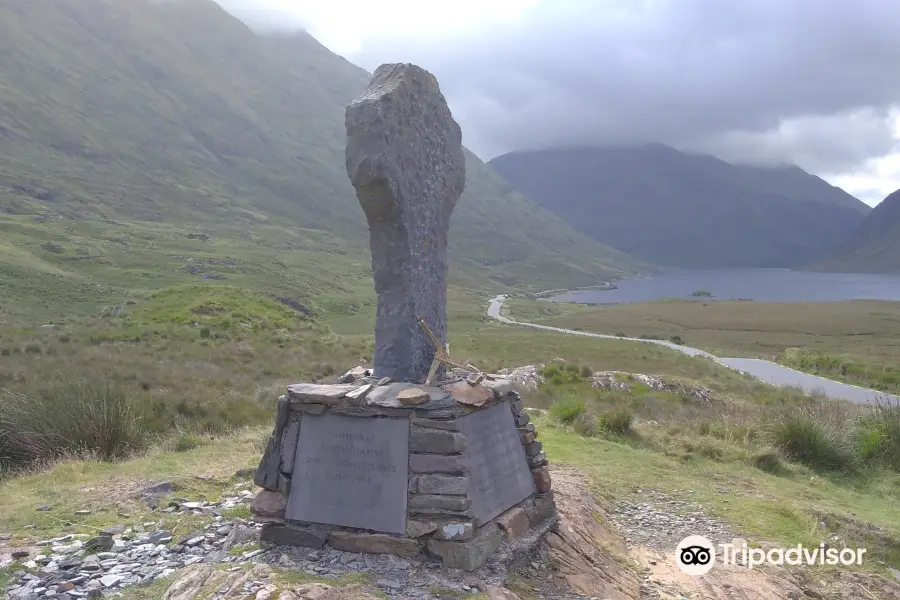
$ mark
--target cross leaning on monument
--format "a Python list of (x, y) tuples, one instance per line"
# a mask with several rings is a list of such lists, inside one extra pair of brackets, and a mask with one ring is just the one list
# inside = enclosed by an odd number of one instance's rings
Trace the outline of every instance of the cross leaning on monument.
[(482, 374), (480, 370), (470, 364), (462, 365), (453, 361), (450, 357), (449, 352), (449, 341), (444, 348), (438, 339), (433, 333), (425, 321), (422, 317), (417, 317), (418, 322), (434, 345), (436, 350), (432, 364), (424, 385), (431, 385), (441, 363), (464, 369), (470, 369)]

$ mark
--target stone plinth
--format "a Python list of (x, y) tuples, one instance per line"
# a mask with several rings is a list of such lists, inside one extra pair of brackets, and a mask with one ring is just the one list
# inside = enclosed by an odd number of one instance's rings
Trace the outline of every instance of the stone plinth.
[(547, 462), (533, 425), (508, 380), (492, 376), (473, 384), (460, 377), (444, 379), (438, 387), (378, 381), (375, 377), (362, 377), (353, 383), (337, 385), (295, 384), (279, 399), (275, 428), (254, 480), (262, 489), (253, 505), (254, 519), (265, 522), (262, 533), (263, 542), (319, 548), (327, 544), (339, 550), (439, 559), (445, 567), (475, 570), (500, 546), (524, 536), (555, 515)]

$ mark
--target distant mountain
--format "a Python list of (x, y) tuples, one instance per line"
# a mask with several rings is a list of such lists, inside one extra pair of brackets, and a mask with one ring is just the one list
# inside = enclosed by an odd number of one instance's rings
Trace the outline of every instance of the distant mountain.
[(871, 272), (900, 273), (900, 189), (887, 196), (853, 232), (845, 243), (827, 259), (817, 264), (817, 268), (836, 271)]
[[(6, 309), (13, 295), (47, 287), (36, 278), (41, 271), (80, 284), (139, 282), (159, 287), (192, 278), (180, 269), (187, 259), (239, 263), (247, 285), (273, 288), (273, 293), (349, 293), (334, 266), (343, 265), (370, 288), (370, 275), (350, 263), (366, 264), (367, 224), (345, 170), (345, 105), (363, 91), (371, 75), (325, 48), (305, 32), (278, 36), (258, 35), (211, 0), (3, 0), (0, 4), (0, 302)], [(627, 271), (632, 260), (567, 226), (565, 222), (518, 193), (471, 153), (466, 153), (468, 181), (453, 216), (450, 234), (451, 278), (465, 285), (533, 285), (541, 288), (594, 283)], [(199, 231), (211, 235), (222, 255), (209, 256), (213, 245), (183, 248), (183, 240)], [(295, 260), (299, 248), (307, 253), (294, 270), (278, 264)], [(138, 258), (135, 254), (146, 247), (150, 256)]]
[(576, 229), (616, 249), (657, 265), (691, 268), (746, 267), (789, 267), (799, 265), (827, 252), (848, 235), (872, 209), (845, 192), (796, 167), (764, 167), (736, 166), (710, 156), (683, 153), (664, 145), (654, 144), (644, 146), (595, 148), (585, 147), (509, 153), (490, 160), (489, 165), (519, 191), (559, 216)]

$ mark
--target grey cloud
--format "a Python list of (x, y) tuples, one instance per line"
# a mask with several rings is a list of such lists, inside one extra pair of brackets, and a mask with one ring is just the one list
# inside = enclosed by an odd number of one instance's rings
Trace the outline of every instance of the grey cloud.
[(251, 27), (263, 31), (293, 31), (301, 29), (309, 24), (305, 22), (302, 11), (298, 8), (289, 9), (282, 0), (213, 0)]
[(381, 62), (400, 60), (417, 62), (435, 72), (465, 130), (468, 145), (484, 157), (515, 149), (568, 144), (662, 142), (685, 148), (705, 149), (721, 156), (759, 162), (794, 161), (818, 171), (838, 171), (889, 151), (895, 142), (888, 108), (900, 104), (900, 79), (894, 75), (900, 56), (900, 3), (889, 0), (622, 0), (581, 0), (572, 2), (551, 2), (519, 23), (438, 40), (399, 43), (384, 39), (350, 58), (370, 69)]
[[(889, 109), (900, 104), (900, 80), (895, 73), (900, 57), (900, 1), (886, 0), (546, 0), (519, 21), (479, 28), (441, 38), (392, 40), (373, 37), (360, 52), (347, 58), (370, 70), (384, 62), (415, 62), (435, 73), (463, 129), (466, 144), (485, 159), (510, 150), (572, 144), (668, 143), (677, 147), (711, 152), (727, 159), (757, 162), (794, 162), (818, 172), (840, 172), (890, 151), (895, 143)], [(232, 11), (251, 15), (256, 25), (297, 27), (299, 22), (275, 11), (264, 11), (268, 0), (219, 0)]]

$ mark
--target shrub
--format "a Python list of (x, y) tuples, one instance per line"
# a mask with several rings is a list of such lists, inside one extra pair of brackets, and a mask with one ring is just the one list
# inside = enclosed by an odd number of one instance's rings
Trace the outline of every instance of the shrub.
[(605, 432), (618, 435), (626, 435), (630, 433), (633, 419), (631, 411), (623, 406), (603, 412), (598, 418), (600, 428)]
[(778, 455), (773, 452), (764, 452), (753, 457), (752, 462), (753, 466), (767, 473), (774, 474), (779, 474), (785, 471), (785, 469)]
[(192, 432), (181, 431), (173, 438), (172, 449), (176, 452), (185, 452), (196, 448), (204, 444), (205, 440), (200, 436)]
[(684, 345), (684, 343), (681, 337), (677, 335), (675, 335), (670, 337), (670, 341), (678, 345)]
[(0, 400), (0, 462), (11, 468), (19, 468), (33, 461), (48, 461), (66, 455), (91, 455), (103, 459), (122, 458), (143, 447), (147, 436), (142, 424), (141, 399), (127, 393), (115, 383), (74, 382), (61, 385), (55, 384), (23, 394), (6, 393)]
[(836, 471), (847, 470), (852, 467), (853, 457), (845, 441), (837, 432), (821, 422), (812, 413), (796, 410), (781, 416), (772, 427), (772, 442), (785, 456), (819, 471)]
[(546, 383), (552, 386), (560, 386), (570, 384), (575, 384), (583, 382), (592, 373), (588, 367), (580, 367), (572, 364), (566, 365), (562, 365), (554, 363), (547, 366), (542, 369), (541, 373)]
[(574, 431), (578, 434), (585, 437), (593, 437), (599, 435), (602, 431), (597, 416), (586, 413), (584, 413), (575, 418), (572, 424)]
[(867, 465), (876, 465), (896, 471), (900, 471), (900, 404), (886, 404), (878, 403), (875, 408), (873, 414), (861, 420), (858, 424), (856, 432), (856, 453), (861, 462)]
[(60, 245), (53, 242), (46, 242), (40, 247), (47, 252), (57, 254), (61, 254), (65, 252), (65, 249)]
[(585, 402), (579, 398), (573, 397), (559, 398), (550, 406), (549, 411), (550, 415), (558, 421), (567, 425), (571, 424), (585, 413)]

